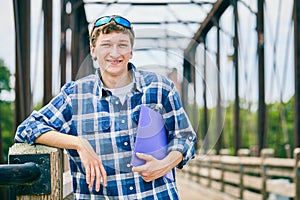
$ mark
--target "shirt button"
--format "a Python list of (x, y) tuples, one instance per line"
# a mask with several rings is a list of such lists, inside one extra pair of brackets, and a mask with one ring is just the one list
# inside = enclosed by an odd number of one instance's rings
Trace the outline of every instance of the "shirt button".
[(129, 190), (133, 190), (134, 189), (132, 185), (131, 187), (130, 185)]
[(127, 146), (128, 144), (128, 142), (124, 142), (124, 145)]
[(192, 137), (190, 135), (189, 140), (192, 140)]
[(121, 123), (124, 124), (125, 122), (124, 118), (122, 121), (121, 119)]
[(131, 166), (131, 164), (128, 163), (127, 166), (129, 169)]
[(118, 105), (119, 103), (119, 101), (116, 101), (115, 104)]

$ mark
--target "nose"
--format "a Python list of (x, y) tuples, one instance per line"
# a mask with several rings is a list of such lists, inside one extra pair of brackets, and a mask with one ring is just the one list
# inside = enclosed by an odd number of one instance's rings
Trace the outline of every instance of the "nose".
[(111, 49), (110, 55), (113, 57), (117, 57), (120, 56), (120, 53), (117, 45), (113, 45)]

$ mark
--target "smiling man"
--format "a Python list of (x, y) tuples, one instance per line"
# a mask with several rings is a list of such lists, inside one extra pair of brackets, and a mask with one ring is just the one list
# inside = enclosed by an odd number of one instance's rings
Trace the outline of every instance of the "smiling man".
[[(178, 193), (175, 181), (163, 176), (172, 169), (175, 173), (174, 167), (181, 168), (194, 156), (194, 145), (196, 137), (185, 112), (181, 105), (178, 93), (173, 83), (165, 77), (151, 72), (141, 71), (128, 61), (132, 58), (134, 39), (134, 33), (131, 23), (126, 19), (120, 16), (105, 16), (96, 20), (90, 33), (90, 50), (92, 58), (100, 65), (95, 74), (66, 84), (58, 95), (39, 111), (34, 111), (18, 128), (15, 138), (15, 142), (26, 142), (32, 144), (37, 143), (67, 149), (73, 182), (74, 199), (178, 199)], [(145, 161), (144, 165), (133, 167), (130, 164), (137, 132), (137, 127), (141, 105), (146, 106), (160, 113), (164, 121), (168, 141), (166, 157), (160, 160), (156, 159), (150, 155), (137, 153), (136, 156)]]

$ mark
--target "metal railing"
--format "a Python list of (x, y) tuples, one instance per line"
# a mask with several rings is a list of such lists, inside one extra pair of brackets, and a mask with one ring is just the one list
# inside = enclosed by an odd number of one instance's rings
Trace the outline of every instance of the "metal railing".
[[(53, 199), (62, 200), (73, 192), (70, 189), (71, 178), (63, 174), (69, 174), (68, 169), (64, 169), (64, 157), (63, 150), (41, 145), (19, 144), (21, 143), (12, 145), (9, 151), (9, 164), (0, 165), (0, 186), (5, 186), (9, 187), (9, 200), (22, 199), (22, 200), (33, 199)], [(62, 191), (66, 188), (66, 192)]]
[(0, 165), (0, 185), (28, 185), (32, 184), (37, 181), (40, 177), (41, 173), (40, 169), (38, 165), (32, 162), (27, 162), (29, 163), (20, 164), (16, 164)]

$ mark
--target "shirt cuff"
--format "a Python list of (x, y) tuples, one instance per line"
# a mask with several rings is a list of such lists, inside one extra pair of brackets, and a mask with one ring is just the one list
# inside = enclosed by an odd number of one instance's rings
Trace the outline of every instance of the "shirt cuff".
[(177, 168), (182, 169), (183, 167), (189, 160), (194, 158), (195, 157), (195, 153), (194, 144), (196, 141), (196, 136), (192, 133), (186, 134), (188, 133), (180, 133), (185, 135), (183, 136), (185, 137), (178, 139), (174, 139), (169, 143), (168, 148), (168, 152), (173, 151), (178, 151), (182, 153), (183, 155), (183, 159), (177, 166)]

